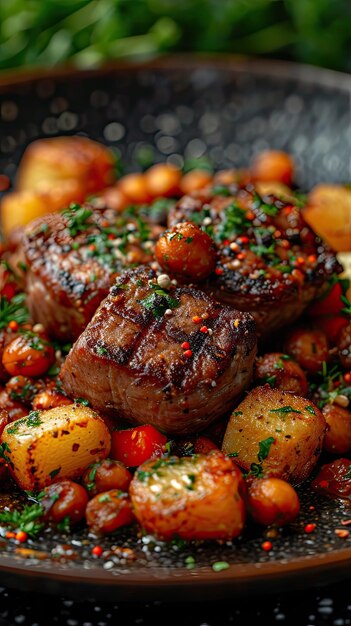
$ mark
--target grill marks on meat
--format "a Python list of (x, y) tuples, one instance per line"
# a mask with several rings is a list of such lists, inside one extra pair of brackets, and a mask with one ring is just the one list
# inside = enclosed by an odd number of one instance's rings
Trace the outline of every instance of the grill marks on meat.
[(208, 188), (181, 198), (169, 215), (169, 227), (181, 221), (193, 221), (201, 226), (216, 242), (218, 253), (218, 262), (215, 275), (206, 286), (217, 299), (244, 311), (250, 311), (256, 320), (259, 334), (264, 336), (299, 317), (309, 302), (316, 296), (328, 277), (343, 270), (334, 253), (308, 226), (298, 208), (271, 195), (262, 197), (257, 193), (252, 185), (245, 187), (231, 185), (219, 187), (217, 194), (215, 188)]
[(141, 218), (127, 213), (122, 215), (110, 209), (95, 209), (90, 205), (72, 205), (70, 209), (60, 214), (52, 214), (33, 222), (26, 230), (24, 238), (24, 251), (28, 267), (27, 280), (28, 305), (34, 320), (43, 324), (50, 334), (64, 341), (70, 341), (78, 337), (93, 315), (101, 301), (107, 294), (114, 279), (124, 268), (136, 264), (147, 263), (152, 260), (152, 239), (159, 233), (159, 227), (155, 226), (149, 228)]
[[(123, 273), (69, 354), (61, 372), (63, 387), (70, 397), (85, 397), (94, 408), (108, 415), (123, 418), (139, 424), (149, 423), (172, 434), (183, 434), (199, 431), (227, 412), (250, 382), (256, 347), (255, 324), (251, 316), (219, 304), (206, 294), (191, 287), (177, 288), (173, 287), (164, 295), (158, 293), (155, 273), (145, 267)], [(193, 316), (202, 316), (209, 332), (200, 332), (200, 325), (193, 321)], [(192, 354), (185, 355), (184, 341), (189, 343)]]

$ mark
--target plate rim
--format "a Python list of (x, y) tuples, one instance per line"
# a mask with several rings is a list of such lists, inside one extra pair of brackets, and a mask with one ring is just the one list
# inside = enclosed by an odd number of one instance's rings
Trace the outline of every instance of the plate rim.
[(178, 54), (160, 55), (151, 59), (142, 60), (130, 59), (107, 62), (96, 68), (82, 69), (69, 64), (49, 68), (39, 67), (27, 69), (18, 68), (2, 71), (0, 77), (0, 89), (6, 91), (12, 87), (47, 79), (54, 80), (70, 79), (76, 77), (83, 78), (91, 78), (112, 73), (146, 70), (194, 70), (207, 69), (230, 70), (234, 73), (247, 73), (299, 80), (306, 83), (328, 87), (341, 91), (351, 92), (351, 74), (308, 64), (297, 63), (292, 61), (259, 58), (233, 54), (179, 53)]

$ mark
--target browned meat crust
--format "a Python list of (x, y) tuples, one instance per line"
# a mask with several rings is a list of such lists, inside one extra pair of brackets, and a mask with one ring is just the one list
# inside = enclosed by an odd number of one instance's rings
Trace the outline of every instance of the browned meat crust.
[(241, 187), (234, 185), (222, 186), (212, 187), (183, 197), (169, 213), (169, 227), (181, 221), (192, 221), (200, 225), (215, 241), (218, 251), (218, 261), (215, 276), (204, 286), (211, 291), (218, 300), (230, 304), (243, 311), (250, 311), (256, 320), (258, 333), (264, 336), (293, 321), (300, 316), (307, 304), (316, 296), (328, 277), (343, 270), (334, 253), (308, 226), (298, 208), (271, 195), (262, 197), (257, 193), (252, 185)]
[(110, 416), (121, 417), (136, 423), (149, 423), (171, 434), (182, 434), (200, 431), (229, 410), (250, 382), (256, 348), (255, 323), (250, 315), (219, 304), (206, 294), (191, 287), (178, 288), (173, 286), (166, 292), (158, 288), (155, 273), (147, 268), (139, 268), (122, 274), (69, 354), (61, 372), (61, 378), (65, 391), (72, 397), (85, 397), (95, 409)]
[(153, 239), (159, 231), (159, 227), (148, 227), (142, 219), (126, 212), (122, 215), (110, 209), (96, 209), (88, 204), (81, 207), (75, 204), (68, 210), (59, 214), (51, 214), (30, 224), (25, 233), (23, 246), (28, 267), (27, 282), (28, 305), (34, 320), (43, 324), (49, 333), (61, 340), (68, 341), (77, 338), (90, 320), (101, 301), (106, 295), (115, 277), (123, 268), (150, 262), (152, 258)]

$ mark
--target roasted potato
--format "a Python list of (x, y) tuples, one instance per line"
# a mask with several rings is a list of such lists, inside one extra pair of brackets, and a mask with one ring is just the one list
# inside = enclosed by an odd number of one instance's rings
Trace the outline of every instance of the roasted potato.
[(73, 404), (69, 406), (62, 406), (46, 411), (32, 411), (28, 416), (11, 423), (5, 427), (2, 437), (2, 442), (6, 449), (10, 471), (21, 488), (25, 490), (38, 490), (58, 479), (80, 477), (88, 465), (94, 462), (107, 457), (110, 450), (110, 434), (103, 420), (90, 408), (80, 405)]
[(351, 412), (345, 408), (342, 407), (335, 404), (327, 404), (323, 407), (322, 412), (325, 418), (327, 424), (327, 428), (323, 445), (324, 450), (331, 453), (341, 455), (349, 453), (351, 450)]
[(134, 514), (132, 508), (130, 499), (128, 494), (116, 489), (112, 489), (98, 494), (91, 499), (86, 508), (86, 519), (88, 527), (95, 533), (109, 534), (123, 526), (132, 524), (135, 520)]
[(318, 329), (302, 328), (296, 328), (287, 333), (284, 343), (284, 348), (286, 352), (294, 358), (303, 369), (312, 374), (315, 374), (322, 370), (323, 362), (329, 361), (329, 348), (327, 336), (324, 332)]
[(249, 487), (247, 499), (248, 509), (255, 522), (267, 526), (273, 524), (277, 526), (283, 526), (293, 521), (298, 515), (300, 511), (300, 505), (298, 496), (294, 488), (287, 482), (278, 478), (254, 479)]
[(78, 181), (72, 180), (65, 180), (53, 183), (48, 186), (42, 185), (40, 189), (33, 190), (15, 191), (6, 195), (1, 202), (1, 223), (4, 234), (8, 235), (14, 228), (23, 226), (35, 219), (68, 206), (72, 202), (83, 202), (85, 194)]
[(287, 355), (283, 353), (267, 353), (256, 359), (254, 373), (255, 380), (261, 381), (261, 384), (266, 383), (270, 384), (274, 388), (292, 392), (303, 396), (307, 393), (308, 385), (306, 376), (299, 365)]
[(304, 211), (304, 218), (311, 227), (337, 251), (351, 251), (351, 190), (341, 185), (324, 184), (320, 184), (309, 193), (307, 205)]
[(252, 464), (259, 465), (260, 444), (270, 438), (274, 440), (271, 444), (267, 458), (261, 461), (262, 473), (267, 476), (281, 478), (294, 484), (298, 484), (307, 478), (316, 464), (321, 451), (326, 425), (325, 419), (319, 409), (308, 400), (291, 393), (273, 389), (267, 386), (254, 388), (235, 410), (230, 418), (224, 438), (222, 449), (225, 454), (237, 454), (236, 461), (245, 471), (250, 471)]
[(17, 177), (17, 188), (22, 191), (40, 189), (43, 181), (50, 185), (69, 179), (74, 179), (79, 182), (86, 196), (94, 193), (110, 185), (114, 181), (115, 159), (111, 151), (105, 146), (85, 137), (77, 136), (63, 136), (52, 138), (41, 139), (31, 143), (26, 150), (19, 166)]
[(243, 480), (240, 471), (229, 458), (225, 457), (220, 451), (214, 451), (209, 454), (190, 457), (172, 457), (149, 461), (139, 467), (130, 485), (130, 494), (135, 515), (142, 526), (149, 532), (163, 539), (170, 539), (176, 536), (186, 540), (205, 539), (230, 539), (240, 534), (243, 528), (245, 519), (245, 508), (242, 496)]
[(251, 168), (252, 175), (254, 180), (263, 182), (272, 181), (278, 181), (288, 186), (291, 185), (294, 173), (294, 164), (291, 157), (285, 152), (272, 150), (263, 152), (257, 155), (253, 161)]

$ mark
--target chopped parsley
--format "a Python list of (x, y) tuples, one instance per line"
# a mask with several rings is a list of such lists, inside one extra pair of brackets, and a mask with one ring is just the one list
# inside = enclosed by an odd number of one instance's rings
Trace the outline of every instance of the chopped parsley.
[(49, 475), (52, 481), (57, 475), (58, 475), (61, 469), (61, 467), (55, 469), (50, 472), (49, 471)]
[(176, 299), (171, 297), (168, 292), (161, 288), (156, 284), (151, 284), (150, 287), (152, 291), (150, 295), (143, 299), (138, 302), (147, 309), (151, 311), (153, 315), (157, 318), (161, 318), (164, 314), (167, 309), (173, 309), (179, 306), (180, 302)]
[(103, 356), (107, 354), (108, 351), (107, 350), (104, 346), (98, 345), (96, 348), (96, 352), (99, 356)]
[(8, 442), (2, 442), (4, 443), (0, 444), (0, 458), (4, 459), (5, 462), (11, 465), (12, 465), (12, 462), (8, 454), (11, 454), (11, 451), (9, 445), (6, 443)]
[(11, 321), (15, 321), (20, 325), (28, 321), (29, 317), (29, 313), (24, 303), (25, 303), (26, 295), (23, 293), (19, 293), (14, 296), (11, 300), (8, 300), (6, 296), (0, 296), (0, 328), (6, 328)]
[(87, 222), (92, 215), (93, 211), (77, 204), (71, 204), (69, 208), (63, 211), (63, 215), (68, 218), (67, 227), (71, 236), (74, 237), (78, 234), (85, 231), (91, 224), (91, 222)]
[(234, 202), (233, 202), (224, 209), (222, 222), (218, 226), (215, 235), (215, 240), (222, 241), (226, 239), (230, 239), (234, 236), (241, 234), (251, 226), (251, 222), (246, 218), (246, 211)]
[(287, 414), (290, 413), (301, 414), (301, 411), (297, 410), (288, 405), (274, 409), (272, 409), (268, 412)]
[(231, 566), (230, 565), (228, 562), (224, 561), (218, 561), (212, 564), (212, 570), (217, 573), (227, 569)]
[(231, 193), (227, 186), (222, 185), (215, 185), (212, 189), (212, 194), (226, 197), (228, 197), (232, 194)]
[(61, 532), (67, 534), (71, 533), (70, 532), (70, 523), (71, 521), (69, 515), (66, 515), (57, 525), (57, 529)]
[(26, 425), (29, 427), (36, 427), (42, 424), (43, 422), (40, 418), (40, 411), (31, 411), (33, 412), (29, 413), (28, 417), (26, 420)]
[(262, 463), (268, 456), (270, 451), (271, 447), (275, 440), (273, 437), (268, 437), (268, 438), (259, 442), (259, 450), (257, 456), (259, 463), (252, 463), (248, 475), (257, 478), (262, 478), (264, 475)]
[(33, 538), (37, 536), (45, 525), (38, 520), (44, 515), (44, 510), (40, 504), (36, 503), (32, 505), (25, 505), (22, 510), (4, 511), (0, 512), (0, 523), (4, 524), (8, 527), (25, 532)]
[(313, 415), (316, 415), (314, 408), (310, 405), (309, 405), (305, 407), (307, 411)]

